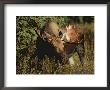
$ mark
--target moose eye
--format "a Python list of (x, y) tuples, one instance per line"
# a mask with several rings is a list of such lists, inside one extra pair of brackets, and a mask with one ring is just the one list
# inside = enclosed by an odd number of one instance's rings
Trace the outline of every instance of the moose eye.
[(63, 35), (63, 34), (60, 30), (59, 35), (59, 36)]

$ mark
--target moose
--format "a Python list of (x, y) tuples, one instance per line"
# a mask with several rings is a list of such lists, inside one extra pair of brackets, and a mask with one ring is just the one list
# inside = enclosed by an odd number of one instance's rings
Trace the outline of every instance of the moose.
[(43, 32), (42, 36), (40, 33), (39, 35), (37, 31), (36, 30), (37, 36), (38, 34), (36, 45), (36, 49), (37, 47), (36, 51), (37, 59), (38, 57), (37, 64), (37, 69), (40, 69), (41, 71), (42, 65), (42, 61), (45, 57), (45, 55), (48, 56), (49, 59), (51, 60), (55, 60), (55, 63), (61, 63), (63, 64), (67, 61), (64, 61), (64, 55), (63, 50), (64, 52), (64, 46), (63, 41), (60, 40), (60, 38), (58, 38), (55, 36), (53, 36), (47, 33), (48, 32)]
[(71, 25), (70, 23), (67, 28), (66, 26), (66, 32), (64, 33), (62, 38), (60, 39), (63, 40), (65, 42), (64, 45), (65, 49), (64, 47), (67, 56), (68, 56), (70, 64), (74, 64), (74, 62), (72, 56), (74, 52), (77, 52), (79, 56), (80, 60), (80, 61), (82, 64), (83, 66), (84, 52), (84, 35), (79, 34), (77, 31), (77, 29), (75, 25), (73, 24)]
[[(67, 32), (63, 33), (62, 32), (59, 28), (57, 24), (53, 22), (50, 23), (48, 23), (47, 27), (45, 29), (42, 33), (40, 32), (39, 34), (36, 30), (36, 34), (38, 35), (37, 39), (36, 48), (37, 48), (36, 53), (38, 59), (37, 68), (41, 69), (42, 65), (42, 61), (45, 55), (46, 55), (52, 60), (54, 59), (56, 63), (60, 62), (62, 64), (67, 64), (74, 65), (74, 62), (72, 56), (74, 52), (77, 52), (80, 58), (81, 63), (83, 66), (84, 52), (83, 40), (81, 40), (82, 36), (81, 38), (80, 36), (76, 31), (76, 30), (75, 26), (71, 25), (70, 25), (66, 27), (66, 31)], [(61, 33), (63, 35), (62, 38), (60, 38), (59, 34), (60, 36)]]

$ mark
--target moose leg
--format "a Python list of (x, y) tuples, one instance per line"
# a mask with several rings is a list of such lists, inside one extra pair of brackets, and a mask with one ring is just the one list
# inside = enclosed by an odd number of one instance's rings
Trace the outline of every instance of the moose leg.
[(74, 60), (73, 55), (76, 50), (74, 47), (72, 51), (69, 55), (68, 53), (69, 63), (71, 65), (75, 65), (75, 61)]
[(69, 65), (74, 65), (75, 64), (74, 60), (73, 55), (76, 50), (75, 51), (76, 47), (75, 49), (75, 44), (66, 43), (65, 45), (65, 49), (66, 55), (64, 55), (68, 58), (67, 59)]
[(69, 58), (67, 54), (65, 53), (64, 57), (63, 64), (69, 64)]
[(82, 44), (78, 44), (76, 47), (76, 49), (80, 59), (80, 61), (83, 67), (84, 61), (83, 63), (84, 59), (84, 45)]
[(64, 65), (67, 64), (68, 64), (68, 59), (69, 59), (66, 53), (64, 51), (61, 55), (60, 53), (60, 59), (59, 60), (60, 64)]

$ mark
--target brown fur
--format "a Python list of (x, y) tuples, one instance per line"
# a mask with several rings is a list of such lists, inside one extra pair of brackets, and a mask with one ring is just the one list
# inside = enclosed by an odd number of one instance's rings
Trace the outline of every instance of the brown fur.
[(51, 38), (47, 40), (57, 49), (57, 50), (59, 53), (64, 52), (64, 43), (63, 45), (64, 42), (59, 38), (55, 36), (51, 36)]

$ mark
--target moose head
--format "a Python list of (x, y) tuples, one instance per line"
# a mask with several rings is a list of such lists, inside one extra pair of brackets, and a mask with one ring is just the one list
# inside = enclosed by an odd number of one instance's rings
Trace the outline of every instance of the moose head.
[(48, 42), (53, 45), (56, 49), (58, 53), (60, 53), (64, 52), (64, 40), (63, 42), (60, 38), (53, 35), (47, 34), (49, 33), (44, 32)]

